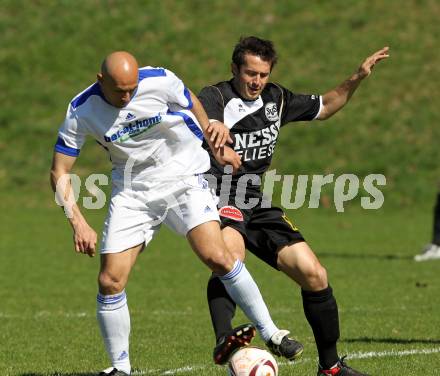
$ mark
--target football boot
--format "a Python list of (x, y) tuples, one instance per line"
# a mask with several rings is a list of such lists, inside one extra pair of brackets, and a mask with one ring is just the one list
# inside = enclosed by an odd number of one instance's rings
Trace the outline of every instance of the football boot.
[(213, 354), (214, 362), (217, 364), (224, 364), (228, 361), (231, 354), (237, 349), (241, 347), (249, 345), (252, 340), (256, 335), (256, 331), (255, 327), (251, 324), (243, 324), (233, 329), (228, 333), (220, 338), (217, 343), (214, 349)]
[(283, 357), (291, 361), (299, 358), (302, 354), (304, 349), (301, 343), (293, 339), (288, 337), (290, 332), (286, 330), (280, 330), (276, 332), (266, 344), (267, 346), (273, 354), (278, 356)]
[(368, 375), (355, 370), (347, 365), (344, 361), (344, 357), (342, 357), (335, 366), (334, 366), (327, 370), (322, 369), (322, 367), (318, 366), (318, 369), (317, 376), (370, 376)]

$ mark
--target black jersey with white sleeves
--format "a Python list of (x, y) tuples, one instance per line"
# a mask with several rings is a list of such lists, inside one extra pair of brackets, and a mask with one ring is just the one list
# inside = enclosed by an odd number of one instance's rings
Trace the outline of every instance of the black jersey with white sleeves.
[[(223, 122), (230, 130), (231, 136), (234, 141), (232, 147), (242, 157), (242, 166), (239, 173), (233, 177), (233, 183), (246, 174), (254, 174), (260, 177), (269, 167), (281, 127), (288, 123), (298, 121), (309, 121), (315, 119), (319, 114), (322, 104), (320, 95), (295, 94), (278, 84), (268, 83), (257, 100), (249, 101), (242, 98), (233, 86), (232, 80), (218, 83), (204, 88), (199, 94), (199, 98), (210, 120), (217, 120)], [(218, 164), (205, 142), (205, 148), (210, 152), (211, 160), (211, 168), (209, 172), (219, 178), (223, 173), (223, 167)], [(251, 189), (260, 189), (254, 185)]]
[(295, 94), (283, 87), (279, 86), (283, 92), (284, 96), (286, 102), (282, 111), (281, 122), (281, 126), (291, 122), (302, 121), (309, 121), (313, 120), (317, 118), (321, 110), (322, 106), (322, 100), (321, 96), (312, 94)]

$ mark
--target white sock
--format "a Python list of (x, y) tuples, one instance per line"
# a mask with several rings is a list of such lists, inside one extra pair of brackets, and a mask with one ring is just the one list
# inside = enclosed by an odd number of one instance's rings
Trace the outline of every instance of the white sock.
[(105, 346), (113, 367), (130, 375), (131, 367), (129, 357), (129, 347), (130, 319), (125, 290), (120, 293), (115, 295), (103, 295), (98, 292), (97, 299), (97, 317)]
[(230, 272), (223, 276), (219, 276), (229, 294), (235, 302), (244, 312), (249, 319), (253, 322), (262, 338), (265, 342), (269, 341), (272, 336), (278, 331), (278, 329), (271, 319), (268, 309), (255, 282), (243, 263), (239, 260), (236, 261), (233, 268)]

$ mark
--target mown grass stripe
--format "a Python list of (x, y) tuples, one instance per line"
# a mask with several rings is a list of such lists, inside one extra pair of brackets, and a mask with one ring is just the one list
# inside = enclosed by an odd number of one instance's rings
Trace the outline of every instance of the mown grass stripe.
[[(440, 346), (439, 348), (417, 349), (404, 350), (400, 351), (396, 350), (373, 352), (358, 352), (347, 355), (347, 359), (363, 359), (389, 357), (403, 357), (417, 355), (428, 355), (438, 353), (440, 353)], [(131, 374), (136, 375), (176, 375), (184, 372), (193, 373), (211, 368), (210, 366), (200, 365), (189, 365), (187, 366), (173, 369), (163, 370), (136, 370)], [(302, 363), (316, 362), (317, 358), (304, 358), (294, 363), (288, 362), (278, 362), (279, 367), (293, 367), (297, 364)]]

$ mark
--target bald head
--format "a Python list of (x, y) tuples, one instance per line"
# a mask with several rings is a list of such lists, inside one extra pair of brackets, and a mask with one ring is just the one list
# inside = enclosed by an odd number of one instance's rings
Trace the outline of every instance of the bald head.
[(123, 83), (137, 81), (138, 73), (138, 64), (134, 56), (127, 52), (123, 51), (116, 51), (107, 56), (104, 60), (101, 66), (101, 72), (104, 77), (107, 76), (114, 81)]
[(124, 107), (129, 103), (138, 85), (138, 64), (134, 56), (127, 52), (123, 51), (117, 51), (108, 55), (104, 60), (101, 66), (101, 72), (97, 75), (103, 94), (109, 103), (116, 107)]

